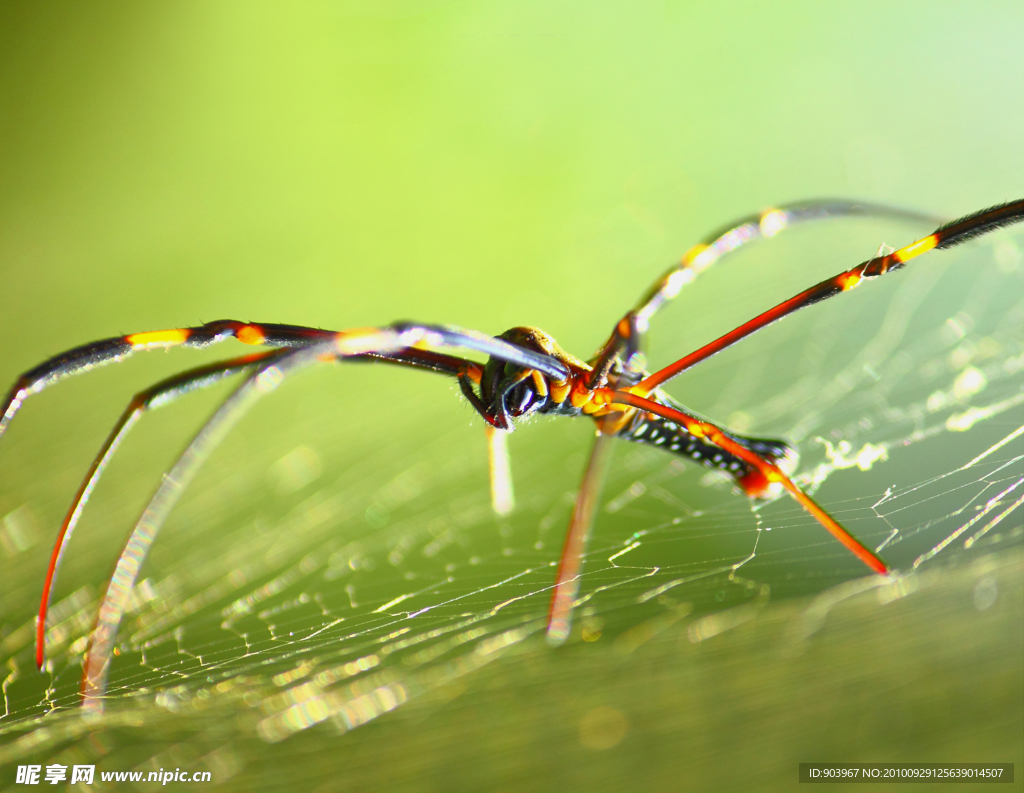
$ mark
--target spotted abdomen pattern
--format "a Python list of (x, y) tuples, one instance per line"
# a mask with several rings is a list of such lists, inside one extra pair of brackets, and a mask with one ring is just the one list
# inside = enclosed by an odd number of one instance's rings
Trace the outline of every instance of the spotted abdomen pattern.
[[(636, 415), (617, 435), (623, 439), (660, 448), (699, 463), (705, 467), (725, 471), (746, 489), (744, 480), (752, 473), (747, 463), (706, 440), (692, 435), (683, 427), (661, 417), (638, 411)], [(795, 450), (783, 441), (768, 439), (750, 438), (729, 433), (730, 437), (768, 461), (785, 470), (793, 470), (798, 457)]]

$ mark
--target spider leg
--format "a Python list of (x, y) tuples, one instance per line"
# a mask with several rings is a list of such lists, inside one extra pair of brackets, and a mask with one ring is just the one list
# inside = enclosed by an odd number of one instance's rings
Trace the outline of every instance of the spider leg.
[(36, 630), (36, 665), (41, 669), (44, 658), (46, 623), (52, 591), (56, 583), (60, 562), (83, 510), (106, 467), (124, 438), (146, 411), (165, 405), (185, 394), (208, 387), (228, 377), (253, 368), (273, 357), (282, 355), (283, 351), (273, 350), (267, 352), (241, 357), (204, 366), (176, 375), (136, 394), (120, 417), (98, 453), (74, 498), (56, 538), (44, 584)]
[(261, 396), (277, 387), (286, 376), (319, 360), (332, 359), (335, 354), (330, 346), (319, 345), (305, 350), (290, 350), (269, 360), (252, 372), (224, 402), (198, 432), (165, 476), (136, 525), (117, 563), (99, 611), (86, 653), (82, 688), (85, 706), (97, 710), (102, 708), (102, 696), (105, 691), (107, 671), (118, 629), (139, 571), (164, 521), (182, 493), (205, 461), (234, 425)]
[(632, 353), (638, 350), (651, 317), (705, 269), (749, 242), (774, 236), (784, 230), (797, 225), (835, 218), (856, 217), (878, 217), (916, 223), (938, 223), (942, 220), (935, 216), (878, 204), (837, 199), (824, 199), (785, 205), (741, 218), (714, 232), (688, 250), (679, 262), (668, 270), (657, 280), (636, 305), (617, 325), (599, 354), (587, 385), (592, 388), (603, 384), (616, 358), (627, 361)]
[(472, 344), (515, 361), (537, 359), (549, 368), (554, 368), (546, 357), (479, 334), (462, 332), (447, 326), (430, 338), (438, 326), (414, 326), (407, 323), (397, 323), (387, 328), (340, 332), (315, 345), (285, 351), (267, 360), (232, 393), (199, 431), (166, 475), (138, 521), (117, 563), (99, 612), (86, 655), (83, 679), (83, 694), (87, 707), (101, 709), (107, 671), (118, 629), (139, 571), (155, 538), (171, 510), (200, 467), (234, 425), (262, 395), (274, 389), (287, 376), (318, 361), (352, 358), (356, 359), (377, 358), (462, 376), (475, 365), (458, 359), (412, 348), (412, 344), (425, 341), (436, 346), (468, 346)]
[(485, 428), (488, 444), (492, 510), (499, 516), (506, 516), (514, 510), (514, 495), (509, 453), (507, 446), (507, 431), (488, 425)]
[(1024, 198), (978, 212), (942, 226), (930, 235), (886, 255), (873, 258), (851, 269), (821, 282), (768, 310), (712, 342), (647, 377), (639, 383), (638, 389), (646, 394), (687, 369), (729, 347), (747, 336), (800, 309), (852, 289), (861, 283), (899, 269), (907, 262), (931, 250), (948, 248), (992, 230), (1024, 220)]
[[(401, 322), (389, 328), (335, 332), (285, 325), (257, 325), (225, 320), (198, 327), (137, 334), (100, 341), (74, 349), (53, 358), (23, 375), (11, 390), (0, 414), (0, 436), (27, 396), (63, 378), (87, 371), (95, 366), (120, 360), (136, 350), (174, 346), (204, 347), (233, 336), (248, 344), (268, 344), (280, 349), (206, 366), (175, 376), (139, 393), (132, 401), (101, 448), (78, 492), (58, 533), (45, 580), (37, 625), (36, 660), (41, 668), (44, 653), (47, 612), (60, 561), (88, 498), (123, 438), (146, 410), (165, 404), (186, 392), (207, 386), (219, 380), (285, 354), (281, 350), (317, 348), (319, 357), (349, 357), (355, 360), (377, 360), (422, 368), (459, 377), (479, 378), (480, 367), (471, 361), (405, 345), (429, 342), (439, 346), (467, 346), (562, 374), (563, 366), (555, 360), (473, 331), (465, 331), (447, 326), (419, 326)], [(512, 495), (505, 464), (504, 491)]]
[(105, 339), (72, 349), (53, 357), (23, 374), (14, 385), (0, 409), (0, 436), (27, 397), (62, 379), (91, 370), (95, 367), (122, 360), (136, 351), (176, 346), (193, 347), (205, 347), (232, 337), (248, 344), (281, 347), (309, 346), (330, 337), (329, 331), (283, 325), (260, 325), (228, 320), (221, 320), (194, 327), (139, 333)]
[(390, 363), (409, 366), (456, 377), (463, 373), (471, 371), (474, 367), (479, 368), (474, 362), (462, 358), (414, 348), (407, 348), (402, 350), (384, 354), (371, 353), (350, 357), (345, 360), (352, 363), (365, 362), (369, 363), (376, 362)]
[(402, 322), (392, 323), (388, 329), (404, 334), (413, 333), (423, 333), (423, 343), (434, 346), (466, 348), (498, 358), (528, 369), (535, 369), (556, 380), (565, 380), (569, 375), (569, 369), (554, 356), (518, 346), (502, 339), (489, 336), (480, 332), (449, 325), (424, 325)]
[(884, 574), (889, 572), (889, 568), (882, 560), (850, 534), (808, 496), (801, 491), (779, 467), (731, 438), (717, 426), (682, 411), (629, 392), (616, 391), (611, 398), (612, 403), (628, 405), (662, 417), (679, 424), (696, 437), (706, 439), (756, 469), (768, 483), (779, 483), (825, 528), (861, 561), (876, 573)]
[(383, 328), (356, 329), (338, 332), (292, 325), (246, 323), (233, 320), (221, 320), (194, 327), (131, 334), (99, 341), (69, 350), (24, 373), (13, 386), (0, 408), (0, 437), (27, 397), (64, 378), (88, 371), (97, 366), (120, 361), (136, 351), (177, 346), (188, 347), (205, 347), (233, 337), (246, 344), (285, 348), (304, 348), (333, 342), (344, 356), (378, 352), (383, 335), (389, 335), (398, 341), (388, 344), (385, 353), (398, 348), (427, 346), (470, 349), (526, 367), (537, 369), (556, 380), (563, 380), (569, 375), (566, 366), (552, 356), (526, 349), (476, 331), (451, 326), (399, 322)]
[(582, 564), (589, 540), (597, 506), (612, 456), (614, 435), (597, 433), (574, 505), (573, 511), (557, 570), (556, 580), (549, 609), (547, 635), (548, 643), (560, 644), (568, 637), (571, 625), (572, 612), (579, 587)]
[(757, 239), (773, 237), (787, 228), (811, 222), (844, 217), (870, 217), (885, 218), (914, 223), (940, 223), (942, 219), (934, 215), (878, 204), (837, 199), (824, 199), (771, 208), (728, 225), (691, 248), (683, 257), (680, 263), (666, 272), (643, 297), (634, 310), (641, 320), (647, 320), (704, 270), (724, 256)]
[[(62, 556), (85, 506), (100, 477), (125, 436), (146, 411), (167, 404), (184, 394), (207, 387), (227, 377), (270, 363), (275, 359), (292, 353), (289, 349), (278, 349), (224, 361), (193, 369), (165, 380), (137, 394), (121, 416), (100, 450), (71, 505), (56, 539), (42, 593), (36, 640), (36, 666), (43, 666), (47, 612)], [(454, 375), (474, 365), (469, 361), (428, 351), (407, 348), (389, 353), (375, 353), (352, 356), (347, 360), (375, 360), (416, 367)]]

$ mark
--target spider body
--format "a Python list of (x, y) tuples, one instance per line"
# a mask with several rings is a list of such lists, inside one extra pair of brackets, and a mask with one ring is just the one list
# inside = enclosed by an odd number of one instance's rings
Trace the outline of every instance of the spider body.
[[(774, 236), (791, 225), (837, 217), (873, 216), (917, 223), (935, 221), (927, 215), (880, 206), (840, 200), (813, 201), (769, 210), (737, 221), (692, 248), (654, 284), (614, 327), (611, 335), (591, 360), (584, 362), (565, 352), (552, 338), (535, 327), (515, 327), (496, 337), (458, 327), (400, 322), (385, 327), (332, 331), (299, 326), (221, 320), (194, 327), (137, 333), (94, 342), (62, 353), (21, 375), (0, 407), (0, 437), (28, 396), (64, 378), (127, 357), (136, 351), (176, 346), (204, 347), (232, 338), (245, 344), (270, 349), (184, 371), (135, 395), (99, 451), (59, 530), (43, 587), (36, 638), (36, 662), (42, 666), (48, 606), (60, 559), (92, 490), (125, 435), (146, 411), (232, 375), (244, 375), (242, 382), (199, 431), (159, 485), (119, 559), (98, 616), (85, 661), (83, 689), (87, 703), (100, 708), (117, 631), (145, 556), (176, 500), (221, 439), (255, 400), (276, 387), (286, 376), (322, 361), (382, 362), (429, 371), (456, 378), (464, 396), (487, 423), (494, 510), (501, 515), (512, 509), (511, 484), (504, 438), (517, 421), (534, 414), (592, 418), (598, 432), (578, 494), (559, 563), (548, 615), (548, 638), (556, 643), (567, 637), (583, 559), (609, 457), (609, 443), (617, 437), (659, 448), (728, 473), (747, 496), (759, 497), (785, 491), (874, 573), (889, 573), (888, 565), (835, 521), (789, 478), (798, 456), (784, 441), (740, 436), (689, 412), (660, 389), (666, 381), (786, 316), (904, 267), (911, 260), (1024, 219), (1024, 199), (985, 209), (939, 227), (931, 234), (820, 282), (656, 372), (644, 371), (643, 339), (653, 315), (710, 265), (752, 240)], [(447, 353), (459, 347), (487, 356), (484, 364)]]
[[(515, 421), (533, 414), (575, 417), (591, 416), (601, 433), (662, 449), (710, 468), (726, 472), (749, 497), (762, 497), (770, 494), (770, 484), (754, 467), (715, 444), (690, 432), (685, 426), (653, 413), (613, 403), (614, 392), (621, 386), (633, 386), (651, 373), (626, 366), (617, 366), (604, 374), (596, 388), (590, 386), (595, 367), (564, 351), (550, 335), (535, 327), (515, 327), (497, 337), (523, 348), (532, 349), (555, 358), (567, 367), (568, 377), (557, 380), (536, 370), (516, 365), (494, 356), (490, 357), (480, 373), (470, 371), (462, 380), (464, 393), (483, 418), (499, 430), (512, 431)], [(751, 438), (729, 434), (734, 441), (789, 473), (797, 467), (797, 452), (782, 440)], [(653, 395), (658, 402), (679, 409), (683, 408), (658, 388)], [(479, 394), (469, 385), (478, 379)]]

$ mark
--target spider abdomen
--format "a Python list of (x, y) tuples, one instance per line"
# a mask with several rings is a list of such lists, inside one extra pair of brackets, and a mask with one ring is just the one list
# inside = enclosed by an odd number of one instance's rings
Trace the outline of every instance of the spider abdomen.
[[(616, 434), (623, 439), (656, 447), (693, 461), (712, 469), (721, 470), (729, 474), (748, 495), (755, 497), (767, 494), (768, 484), (758, 472), (741, 459), (705, 439), (697, 437), (675, 422), (637, 410), (636, 415)], [(797, 451), (783, 441), (772, 439), (750, 438), (730, 433), (729, 437), (788, 473), (795, 468), (798, 458)]]

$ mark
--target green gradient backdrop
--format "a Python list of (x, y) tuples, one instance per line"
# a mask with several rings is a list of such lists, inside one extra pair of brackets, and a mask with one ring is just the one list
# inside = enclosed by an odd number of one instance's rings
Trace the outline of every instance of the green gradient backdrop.
[[(956, 215), (1016, 196), (1024, 185), (1024, 7), (1020, 2), (928, 3), (442, 3), (360, 0), (334, 3), (0, 3), (0, 380), (7, 382), (48, 355), (93, 338), (227, 317), (342, 328), (409, 318), (464, 325), (495, 333), (515, 324), (538, 324), (586, 356), (653, 275), (712, 227), (768, 204), (838, 194)], [(126, 394), (168, 371), (159, 359), (104, 373), (36, 399), (0, 450), (0, 516), (29, 502), (41, 526), (52, 526)], [(68, 561), (67, 591), (83, 581), (99, 581), (148, 485), (129, 490), (130, 473), (108, 499), (110, 539)], [(5, 617), (20, 625), (29, 616), (47, 550), (41, 541), (20, 557), (2, 559)], [(450, 387), (415, 379), (417, 392), (383, 394), (400, 412), (395, 431), (453, 411)], [(426, 723), (411, 718), (367, 731), (383, 766), (399, 762), (380, 748), (423, 739)], [(128, 453), (158, 472), (183, 435), (171, 420), (155, 422), (145, 449)], [(540, 789), (576, 758), (570, 750), (534, 748), (529, 765)], [(514, 759), (471, 768), (474, 785), (521, 783)], [(303, 750), (298, 738), (279, 747), (282, 756), (345, 751), (322, 736)], [(697, 337), (731, 322), (707, 313), (687, 325)], [(758, 300), (758, 287), (736, 282), (741, 319)], [(423, 767), (444, 768), (444, 745), (417, 756)], [(625, 761), (587, 784), (608, 783), (634, 766)], [(643, 766), (659, 784), (674, 780), (654, 772), (664, 757), (654, 756)], [(310, 404), (281, 408), (284, 427)], [(452, 715), (450, 740), (471, 746)], [(268, 461), (291, 442), (266, 440)], [(266, 778), (290, 779), (286, 758)], [(378, 411), (359, 423), (387, 426), (388, 416)], [(410, 771), (410, 789), (432, 783)], [(527, 718), (510, 729), (537, 729)], [(389, 389), (405, 381), (385, 375)]]

